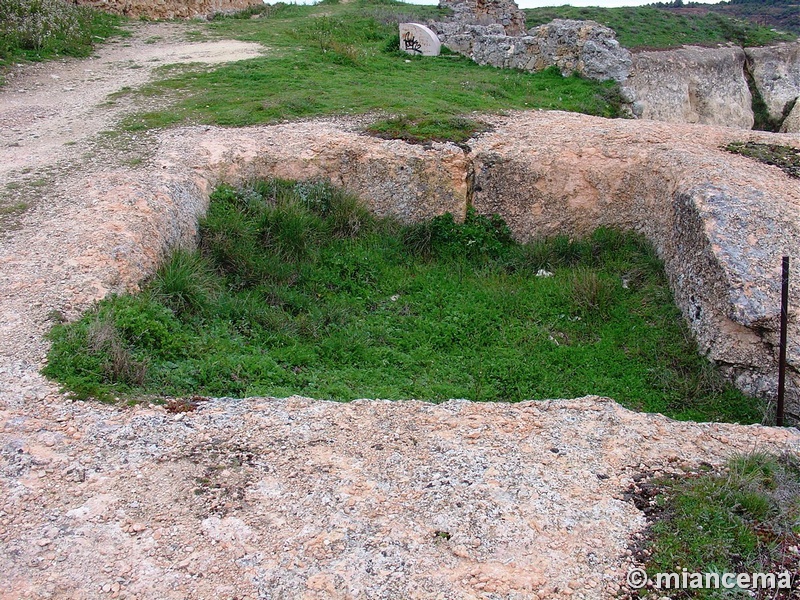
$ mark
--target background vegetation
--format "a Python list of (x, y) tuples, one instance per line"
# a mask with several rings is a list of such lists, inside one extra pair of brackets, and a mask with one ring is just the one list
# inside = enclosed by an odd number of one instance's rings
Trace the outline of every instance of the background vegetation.
[(338, 400), (369, 398), (444, 400), (452, 398), (503, 401), (605, 394), (632, 408), (660, 412), (682, 419), (760, 421), (757, 403), (728, 386), (699, 354), (672, 301), (662, 268), (651, 247), (639, 236), (603, 229), (584, 240), (555, 239), (517, 245), (502, 220), (470, 213), (462, 225), (448, 215), (408, 228), (373, 216), (354, 199), (324, 184), (293, 184), (277, 180), (241, 190), (218, 188), (202, 226), (200, 253), (177, 252), (140, 296), (109, 297), (75, 324), (56, 326), (46, 373), (82, 396), (110, 397), (129, 394), (238, 396), (299, 394)]
[(40, 60), (62, 56), (87, 56), (95, 45), (119, 31), (117, 26), (121, 23), (121, 18), (86, 7), (79, 7), (61, 0), (0, 0), (0, 68), (15, 60)]
[(556, 18), (583, 19), (594, 20), (615, 30), (618, 40), (623, 46), (633, 49), (662, 49), (676, 47), (685, 44), (706, 45), (731, 42), (744, 46), (757, 46), (783, 40), (794, 40), (797, 36), (773, 31), (768, 28), (743, 19), (738, 19), (707, 10), (696, 14), (684, 14), (649, 6), (610, 8), (561, 6), (525, 10), (527, 26), (531, 27), (548, 22)]
[(464, 57), (447, 53), (439, 57), (414, 57), (398, 51), (397, 22), (441, 17), (443, 13), (434, 7), (406, 5), (388, 0), (359, 0), (346, 4), (323, 3), (316, 6), (275, 5), (244, 19), (223, 16), (208, 25), (207, 34), (262, 43), (267, 49), (264, 57), (222, 66), (209, 72), (191, 72), (174, 75), (147, 88), (144, 93), (178, 100), (168, 108), (135, 116), (123, 124), (127, 129), (134, 130), (188, 121), (223, 125), (238, 126), (323, 115), (376, 113), (413, 122), (451, 119), (476, 111), (497, 111), (515, 108), (550, 108), (616, 117), (619, 109), (618, 91), (614, 83), (600, 83), (576, 77), (563, 78), (556, 70), (533, 74), (478, 65)]
[(797, 5), (797, 0), (732, 0), (719, 2), (715, 4), (706, 4), (695, 2), (685, 2), (681, 0), (674, 0), (670, 2), (660, 2), (655, 4), (669, 9), (675, 12), (691, 13), (701, 11), (701, 13), (710, 10), (724, 15), (747, 20), (758, 25), (792, 33), (796, 36), (800, 34), (800, 12)]

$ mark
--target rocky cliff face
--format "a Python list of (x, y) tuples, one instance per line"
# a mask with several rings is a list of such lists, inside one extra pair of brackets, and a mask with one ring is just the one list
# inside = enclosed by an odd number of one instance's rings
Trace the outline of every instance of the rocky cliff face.
[(782, 133), (800, 133), (800, 99), (798, 99), (795, 104), (792, 110), (785, 119), (782, 125), (781, 130)]
[(715, 48), (685, 47), (677, 50), (634, 53), (630, 75), (625, 85), (635, 98), (634, 114), (642, 118), (662, 121), (719, 125), (748, 129), (753, 127), (752, 97), (745, 76), (745, 53), (739, 48)]
[(253, 5), (262, 5), (262, 0), (74, 0), (81, 5), (85, 5), (116, 14), (120, 14), (134, 18), (145, 17), (152, 19), (179, 19), (199, 17), (207, 17), (217, 13), (233, 12), (241, 10)]
[(516, 36), (506, 35), (501, 25), (472, 25), (461, 23), (434, 23), (432, 26), (446, 46), (452, 50), (469, 57), (479, 64), (536, 72), (556, 65), (565, 77), (575, 72), (592, 79), (625, 81), (631, 65), (630, 53), (619, 45), (612, 30), (595, 22), (557, 19), (547, 24), (532, 28), (524, 35)]

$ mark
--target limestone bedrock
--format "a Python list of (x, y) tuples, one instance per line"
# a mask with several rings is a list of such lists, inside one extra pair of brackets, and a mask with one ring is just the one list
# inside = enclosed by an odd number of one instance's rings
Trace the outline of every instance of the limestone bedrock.
[(756, 48), (744, 48), (748, 61), (748, 68), (769, 112), (770, 117), (774, 119), (781, 119), (785, 114), (788, 108), (800, 95), (800, 42), (794, 42)]
[[(800, 183), (778, 169), (720, 149), (734, 140), (800, 145), (797, 135), (764, 133), (709, 126), (606, 119), (571, 113), (534, 111), (485, 118), (495, 129), (470, 141), (469, 153), (452, 144), (415, 145), (363, 136), (358, 124), (342, 119), (237, 129), (190, 127), (161, 132), (151, 172), (83, 173), (64, 189), (82, 199), (62, 221), (82, 224), (79, 230), (68, 229), (20, 243), (41, 249), (49, 264), (15, 270), (14, 284), (63, 299), (72, 315), (106, 293), (132, 289), (153, 273), (170, 248), (194, 241), (198, 217), (205, 209), (210, 191), (218, 182), (270, 176), (303, 180), (327, 180), (360, 196), (378, 215), (392, 214), (409, 223), (447, 212), (463, 217), (470, 202), (482, 214), (500, 213), (520, 240), (556, 234), (582, 235), (600, 226), (615, 226), (641, 232), (651, 240), (664, 263), (674, 297), (705, 355), (722, 366), (737, 386), (749, 393), (775, 397), (781, 256), (800, 247)], [(793, 286), (790, 306), (788, 407), (800, 413), (800, 327), (797, 320), (800, 286)], [(38, 308), (8, 300), (4, 321), (11, 330), (41, 329)], [(792, 281), (800, 280), (800, 257), (793, 257)], [(70, 249), (69, 255), (47, 248), (51, 242)], [(75, 292), (65, 299), (64, 287)]]

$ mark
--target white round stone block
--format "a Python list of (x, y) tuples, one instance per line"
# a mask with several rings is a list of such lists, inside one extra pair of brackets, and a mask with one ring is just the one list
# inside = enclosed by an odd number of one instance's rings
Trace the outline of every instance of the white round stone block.
[(424, 25), (415, 23), (399, 23), (400, 41), (400, 49), (410, 54), (415, 54), (425, 56), (439, 56), (441, 48), (441, 43), (437, 35), (430, 29)]

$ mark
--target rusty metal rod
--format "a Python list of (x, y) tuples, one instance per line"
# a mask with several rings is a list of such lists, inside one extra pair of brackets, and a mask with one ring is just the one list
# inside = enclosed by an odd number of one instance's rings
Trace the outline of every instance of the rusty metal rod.
[(786, 369), (787, 337), (788, 307), (789, 277), (789, 256), (783, 256), (782, 263), (782, 282), (781, 305), (780, 328), (779, 362), (778, 385), (778, 394), (776, 412), (776, 422), (777, 426), (784, 426), (784, 420), (785, 373)]

